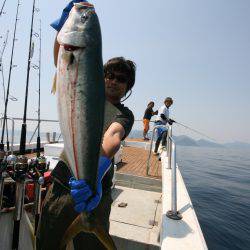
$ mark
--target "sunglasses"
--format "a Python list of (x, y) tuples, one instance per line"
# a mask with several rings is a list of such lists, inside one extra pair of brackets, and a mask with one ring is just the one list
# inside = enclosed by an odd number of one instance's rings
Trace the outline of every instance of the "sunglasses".
[(114, 80), (115, 78), (117, 82), (122, 83), (127, 83), (128, 81), (128, 77), (126, 75), (122, 74), (116, 74), (109, 72), (108, 72), (105, 77), (106, 78), (109, 80)]

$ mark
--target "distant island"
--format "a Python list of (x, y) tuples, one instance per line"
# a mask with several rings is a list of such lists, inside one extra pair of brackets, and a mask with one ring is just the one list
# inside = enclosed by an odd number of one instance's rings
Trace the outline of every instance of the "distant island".
[[(204, 139), (195, 140), (188, 136), (184, 135), (179, 135), (181, 136), (173, 136), (174, 139), (176, 144), (181, 146), (185, 146), (204, 147), (223, 148), (249, 148), (250, 150), (250, 144), (248, 143), (241, 142), (223, 143), (224, 144), (218, 143)], [(142, 131), (138, 130), (132, 130), (129, 135), (128, 137), (131, 138), (142, 138)]]

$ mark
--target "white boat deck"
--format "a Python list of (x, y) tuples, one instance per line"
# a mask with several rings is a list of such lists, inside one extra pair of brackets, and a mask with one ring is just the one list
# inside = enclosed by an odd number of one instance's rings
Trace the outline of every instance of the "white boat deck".
[[(164, 150), (161, 155), (161, 168), (156, 167), (158, 161), (156, 157), (152, 162), (151, 160), (152, 167), (162, 170), (160, 175), (157, 170), (157, 176), (153, 176), (145, 177), (146, 164), (147, 158), (147, 152), (143, 155), (141, 150), (148, 150), (149, 146), (149, 142), (137, 142), (130, 141), (124, 143), (124, 147), (120, 153), (117, 163), (122, 160), (121, 168), (118, 163), (118, 169), (115, 180), (118, 186), (113, 190), (114, 194), (114, 200), (111, 211), (110, 220), (110, 233), (114, 239), (119, 250), (136, 249), (155, 249), (182, 250), (207, 249), (206, 243), (203, 235), (190, 198), (178, 167), (177, 168), (177, 207), (183, 217), (182, 220), (175, 220), (169, 219), (166, 215), (167, 211), (171, 209), (171, 169), (167, 169), (168, 159)], [(47, 152), (53, 152), (53, 155), (58, 155), (58, 151), (56, 143), (45, 146), (45, 152), (51, 156), (52, 154)], [(125, 156), (126, 152), (131, 153), (131, 149), (135, 154), (138, 147), (138, 156), (133, 157), (133, 163), (130, 156)], [(127, 204), (126, 208), (117, 206), (122, 202)], [(139, 167), (135, 167), (138, 160)], [(59, 146), (61, 152), (63, 146)], [(162, 180), (158, 179), (162, 176)], [(125, 148), (129, 146), (128, 150)]]
[(162, 156), (162, 163), (163, 195), (162, 220), (162, 230), (161, 234), (162, 244), (162, 249), (173, 249), (183, 250), (190, 249), (194, 250), (207, 249), (206, 243), (202, 232), (196, 215), (190, 198), (187, 191), (186, 187), (181, 174), (179, 170), (178, 165), (176, 170), (177, 178), (177, 209), (182, 215), (182, 220), (175, 220), (169, 219), (166, 215), (167, 211), (171, 210), (171, 180), (172, 176), (171, 169), (167, 169), (168, 159), (166, 155), (166, 151), (163, 151)]
[[(119, 250), (138, 249), (160, 249), (160, 240), (161, 214), (162, 209), (161, 205), (161, 193), (153, 192), (119, 186), (118, 186), (113, 190), (114, 200), (112, 206), (110, 218), (110, 232)], [(122, 203), (126, 204), (126, 207), (118, 207)]]
[[(110, 219), (110, 232), (116, 244), (118, 250), (126, 250), (130, 249), (141, 250), (147, 249), (154, 250), (158, 249), (177, 250), (202, 250), (207, 248), (199, 223), (185, 185), (178, 167), (177, 168), (177, 207), (182, 216), (182, 220), (173, 220), (168, 218), (166, 214), (171, 208), (171, 169), (167, 169), (168, 159), (164, 150), (161, 154), (161, 162), (159, 162), (157, 157), (152, 158), (150, 162), (152, 167), (150, 176), (145, 176), (146, 170), (147, 152), (143, 148), (148, 148), (148, 143), (144, 145), (140, 143), (129, 141), (129, 147), (126, 147), (126, 141), (123, 148), (116, 157), (116, 163), (121, 162), (115, 175), (115, 186), (112, 193), (114, 201), (112, 205)], [(8, 225), (5, 229), (1, 226), (0, 243), (0, 249), (10, 250), (11, 239), (10, 237), (12, 230), (12, 213), (0, 214), (0, 225)], [(22, 243), (20, 249), (28, 250), (32, 248), (32, 237), (29, 220), (24, 215), (22, 224), (23, 230)], [(58, 157), (63, 148), (63, 144), (49, 144), (44, 146), (45, 150), (45, 154), (51, 162), (51, 169), (55, 166), (59, 158)], [(131, 151), (135, 156), (126, 156), (126, 152), (131, 155)]]

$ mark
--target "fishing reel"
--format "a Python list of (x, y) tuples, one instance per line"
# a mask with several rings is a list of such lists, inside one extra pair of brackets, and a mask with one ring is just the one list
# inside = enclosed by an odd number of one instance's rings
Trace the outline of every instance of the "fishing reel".
[(50, 163), (51, 162), (47, 162), (46, 158), (43, 156), (38, 156), (40, 157), (33, 158), (29, 160), (29, 174), (33, 180), (37, 181), (40, 185), (43, 185), (44, 183), (44, 176), (43, 178), (44, 173), (48, 171)]
[(28, 158), (27, 157), (23, 155), (17, 156), (13, 155), (9, 155), (7, 158), (7, 171), (11, 177), (15, 180), (24, 180), (29, 170)]

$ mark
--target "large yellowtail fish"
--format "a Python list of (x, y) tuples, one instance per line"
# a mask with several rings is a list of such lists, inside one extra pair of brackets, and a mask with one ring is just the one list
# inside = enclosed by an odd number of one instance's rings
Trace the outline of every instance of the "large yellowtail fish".
[[(102, 52), (101, 32), (99, 22), (93, 5), (85, 2), (75, 3), (71, 11), (67, 20), (58, 35), (57, 39), (60, 45), (57, 67), (57, 75), (56, 84), (58, 99), (58, 109), (60, 126), (64, 141), (64, 153), (70, 168), (76, 179), (85, 179), (95, 194), (96, 187), (98, 164), (103, 128), (104, 118), (105, 93)], [(104, 245), (108, 249), (115, 249), (115, 246), (109, 234), (103, 230), (102, 225), (98, 225), (98, 219), (86, 213), (81, 213), (70, 226), (66, 232), (62, 240), (61, 248), (67, 245), (74, 236), (83, 231), (95, 233), (98, 238)]]

